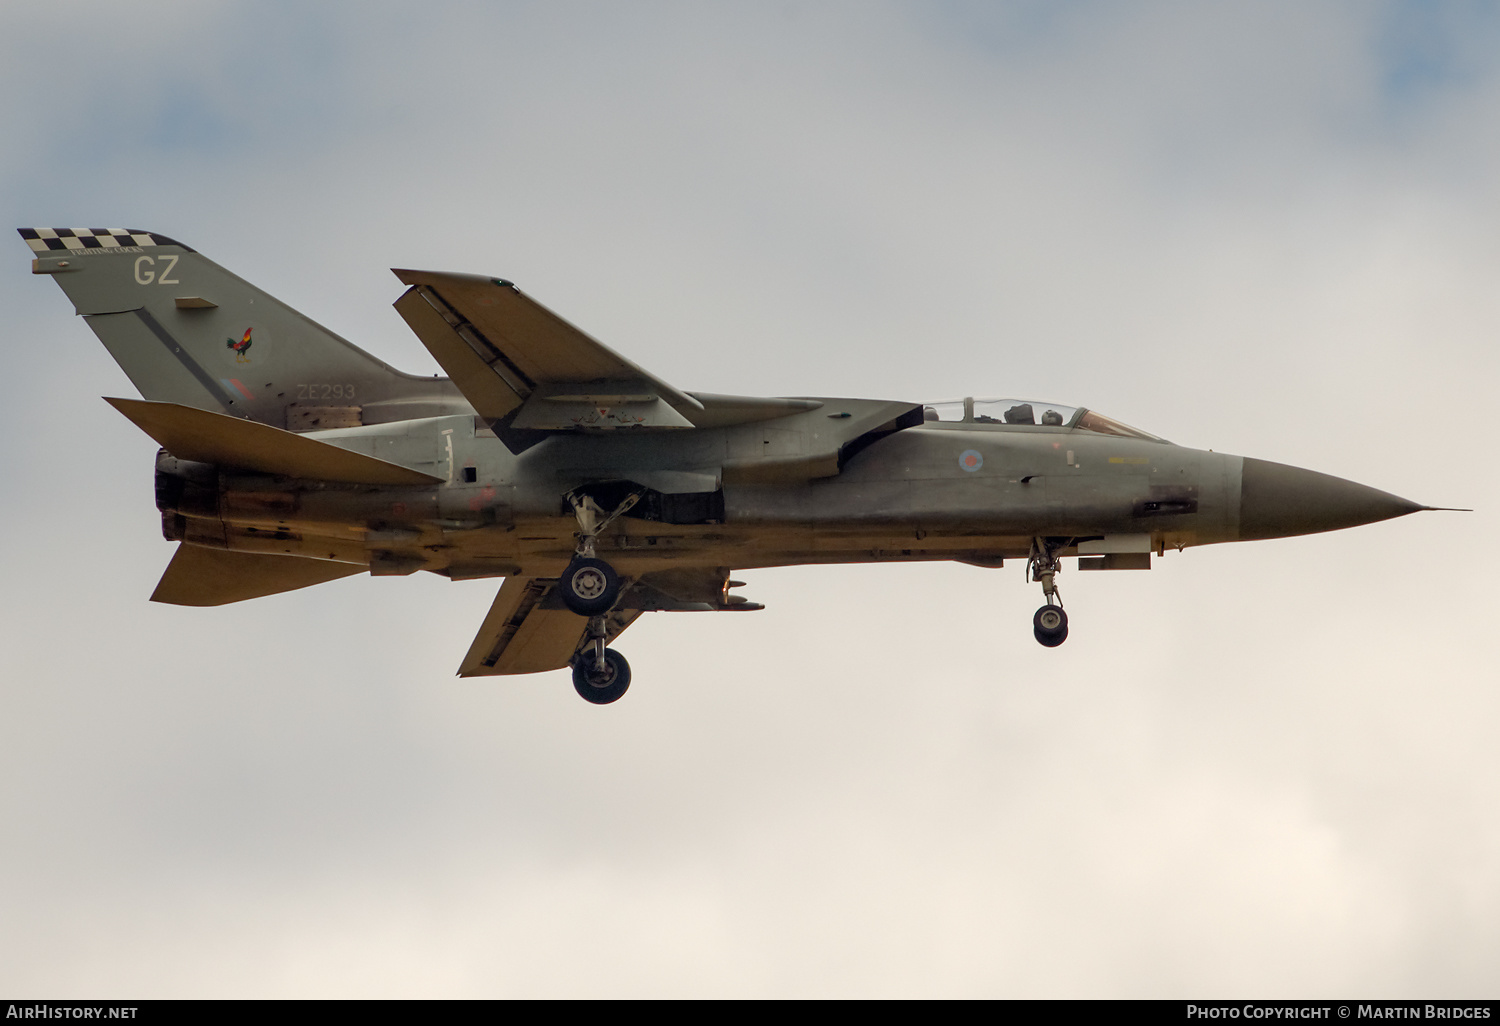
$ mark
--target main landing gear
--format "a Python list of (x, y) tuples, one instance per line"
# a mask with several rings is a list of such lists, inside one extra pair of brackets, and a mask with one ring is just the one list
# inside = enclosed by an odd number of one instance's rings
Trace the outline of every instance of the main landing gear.
[(595, 541), (600, 532), (639, 501), (641, 493), (632, 493), (608, 515), (589, 495), (569, 493), (567, 497), (580, 524), (578, 551), (560, 577), (559, 588), (564, 606), (578, 615), (590, 617), (600, 616), (609, 611), (618, 600), (621, 590), (618, 574), (606, 561), (596, 558)]
[(608, 626), (606, 615), (618, 601), (622, 590), (619, 576), (610, 564), (596, 556), (595, 541), (600, 532), (639, 501), (641, 493), (633, 493), (607, 515), (591, 496), (569, 493), (568, 497), (580, 525), (578, 550), (560, 577), (558, 586), (563, 604), (572, 612), (589, 618), (586, 640), (572, 660), (573, 685), (578, 694), (591, 704), (604, 705), (618, 701), (627, 691), (631, 680), (630, 667), (624, 656), (607, 646)]
[(1061, 570), (1061, 563), (1055, 552), (1065, 546), (1051, 546), (1045, 538), (1035, 538), (1028, 562), (1028, 579), (1041, 582), (1046, 604), (1037, 610), (1033, 618), (1033, 629), (1036, 640), (1045, 647), (1054, 648), (1062, 644), (1068, 636), (1068, 618), (1063, 608), (1058, 590), (1055, 583), (1055, 575)]
[(598, 616), (607, 612), (616, 602), (621, 591), (618, 576), (608, 562), (595, 558), (576, 556), (565, 569), (559, 580), (562, 601), (572, 612), (584, 616)]

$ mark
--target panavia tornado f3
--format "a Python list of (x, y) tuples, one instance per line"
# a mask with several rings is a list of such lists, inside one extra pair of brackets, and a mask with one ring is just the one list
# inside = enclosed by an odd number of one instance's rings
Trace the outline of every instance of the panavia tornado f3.
[(157, 442), (156, 495), (166, 539), (180, 543), (151, 599), (185, 605), (219, 605), (302, 588), (354, 574), (407, 575), (422, 569), (457, 580), (501, 577), (504, 582), (458, 672), (464, 676), (532, 673), (570, 667), (577, 693), (596, 705), (616, 701), (630, 685), (629, 665), (610, 643), (645, 611), (752, 611), (763, 607), (733, 593), (735, 569), (814, 563), (950, 559), (986, 567), (1022, 560), (1046, 599), (1032, 620), (1036, 641), (1054, 648), (1069, 636), (1056, 579), (1065, 556), (1083, 570), (1146, 570), (1165, 549), (1344, 529), (1432, 508), (1349, 481), (1276, 463), (1182, 447), (1088, 409), (1021, 399), (967, 399), (933, 403), (845, 398), (760, 398), (681, 391), (569, 324), (501, 278), (397, 269), (406, 289), (394, 306), (448, 376), (426, 378), (397, 371), (178, 242), (151, 232), (108, 229), (22, 229), (37, 274), (52, 276), (145, 398), (107, 400)]

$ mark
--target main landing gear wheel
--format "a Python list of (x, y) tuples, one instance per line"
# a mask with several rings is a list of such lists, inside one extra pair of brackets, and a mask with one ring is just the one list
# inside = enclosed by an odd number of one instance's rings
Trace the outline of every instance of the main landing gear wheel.
[(573, 612), (582, 616), (598, 616), (608, 612), (619, 598), (620, 586), (618, 575), (608, 563), (600, 559), (580, 556), (573, 559), (560, 577), (559, 588), (564, 605)]
[(624, 695), (630, 685), (631, 673), (627, 660), (614, 649), (605, 649), (604, 654), (605, 669), (600, 673), (593, 653), (586, 650), (575, 657), (572, 673), (574, 687), (579, 695), (592, 704), (601, 705), (613, 703)]
[(1037, 609), (1033, 619), (1034, 635), (1039, 643), (1047, 647), (1057, 647), (1065, 641), (1068, 635), (1068, 618), (1062, 607), (1049, 604)]

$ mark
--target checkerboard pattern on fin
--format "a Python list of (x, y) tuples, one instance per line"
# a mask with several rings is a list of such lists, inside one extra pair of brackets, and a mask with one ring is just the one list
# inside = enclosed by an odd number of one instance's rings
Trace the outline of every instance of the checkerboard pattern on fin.
[(82, 229), (22, 228), (17, 231), (34, 251), (40, 253), (54, 251), (156, 246), (177, 246), (190, 252), (190, 248), (164, 236), (135, 229)]

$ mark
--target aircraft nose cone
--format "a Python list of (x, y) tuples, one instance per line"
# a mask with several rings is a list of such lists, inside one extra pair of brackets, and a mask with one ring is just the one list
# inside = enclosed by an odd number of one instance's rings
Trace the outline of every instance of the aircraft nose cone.
[(1246, 457), (1243, 461), (1240, 515), (1240, 540), (1250, 540), (1290, 536), (1336, 530), (1398, 517), (1427, 508), (1404, 498), (1347, 480), (1291, 466)]

